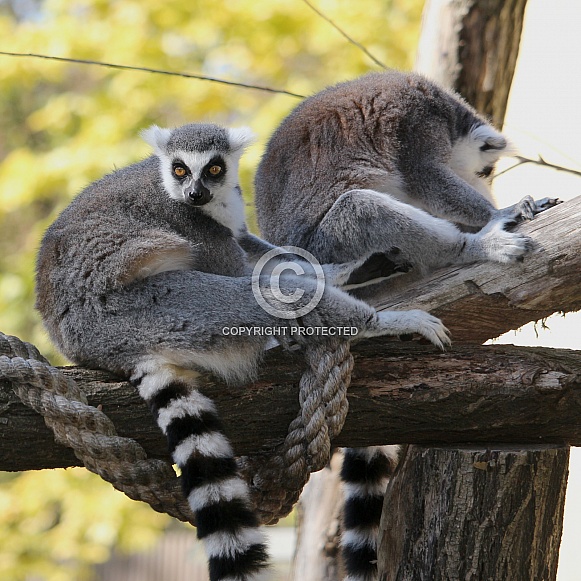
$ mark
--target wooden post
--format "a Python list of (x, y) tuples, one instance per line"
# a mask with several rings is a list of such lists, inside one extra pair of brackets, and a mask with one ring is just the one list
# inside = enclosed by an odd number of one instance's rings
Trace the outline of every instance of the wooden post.
[(506, 447), (492, 446), (487, 449), (452, 449), (410, 446), (404, 454), (396, 477), (388, 484), (380, 528), (378, 563), (381, 581), (501, 581), (555, 581), (559, 546), (560, 542), (569, 453), (568, 447)]

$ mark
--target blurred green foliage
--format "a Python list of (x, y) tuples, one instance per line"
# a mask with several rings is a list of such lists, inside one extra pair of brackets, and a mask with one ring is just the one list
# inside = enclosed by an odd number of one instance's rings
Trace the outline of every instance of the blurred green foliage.
[[(203, 81), (29, 58), (0, 57), (0, 330), (36, 344), (55, 364), (64, 362), (51, 345), (34, 310), (34, 259), (42, 232), (78, 191), (91, 181), (114, 169), (149, 155), (148, 146), (139, 139), (138, 132), (152, 123), (171, 126), (199, 120), (252, 127), (259, 139), (244, 157), (241, 170), (251, 227), (254, 223), (251, 206), (252, 176), (266, 139), (299, 99)], [(200, 74), (310, 95), (329, 84), (354, 77), (376, 68), (373, 62), (300, 0), (241, 0), (219, 3), (202, 0), (121, 0), (0, 0), (0, 50), (78, 58)], [(111, 487), (80, 469), (4, 476), (0, 480), (0, 578), (12, 581), (30, 576), (51, 581), (83, 578), (84, 564), (105, 559), (113, 543), (132, 548), (146, 542), (168, 520), (112, 491)], [(423, 0), (317, 0), (314, 4), (389, 67), (410, 68), (413, 63)]]
[(107, 560), (112, 547), (127, 551), (136, 551), (150, 547), (167, 524), (169, 518), (154, 511), (146, 504), (132, 501), (100, 479), (82, 468), (16, 474), (0, 473), (0, 578), (4, 581), (39, 579), (54, 581), (90, 579), (90, 565)]

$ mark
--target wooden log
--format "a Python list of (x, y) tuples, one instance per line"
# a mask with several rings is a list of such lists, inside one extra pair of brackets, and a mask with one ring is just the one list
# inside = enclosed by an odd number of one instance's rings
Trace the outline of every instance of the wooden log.
[[(467, 345), (455, 347), (447, 353), (440, 353), (431, 346), (383, 341), (366, 341), (354, 347), (355, 368), (349, 393), (350, 409), (345, 426), (334, 444), (353, 447), (391, 443), (427, 443), (465, 444), (470, 442), (555, 443), (581, 444), (581, 352), (559, 349), (517, 347), (504, 345), (482, 347)], [(274, 446), (283, 440), (290, 422), (298, 411), (298, 385), (302, 367), (301, 358), (278, 352), (268, 355), (259, 379), (251, 385), (240, 387), (224, 385), (208, 375), (201, 377), (201, 390), (215, 401), (238, 454), (246, 454)], [(19, 402), (8, 381), (0, 380), (0, 470), (24, 470), (78, 465), (78, 460), (66, 449), (56, 444), (40, 416)], [(131, 385), (106, 373), (75, 368), (63, 368), (64, 372), (78, 382), (92, 405), (101, 407), (114, 423), (119, 434), (136, 439), (152, 457), (167, 458), (166, 445), (147, 408)]]

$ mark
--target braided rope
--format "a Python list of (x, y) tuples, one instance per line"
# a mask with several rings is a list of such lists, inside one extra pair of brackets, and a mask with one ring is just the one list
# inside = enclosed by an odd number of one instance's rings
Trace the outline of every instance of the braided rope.
[(181, 491), (179, 481), (171, 465), (161, 460), (148, 459), (145, 450), (134, 440), (118, 436), (112, 423), (106, 415), (95, 407), (88, 405), (86, 398), (74, 381), (55, 368), (48, 365), (35, 347), (16, 338), (0, 334), (0, 376), (10, 381), (14, 391), (21, 401), (42, 415), (48, 427), (53, 430), (57, 442), (71, 448), (87, 469), (97, 474), (132, 499), (146, 502), (158, 512), (165, 512), (180, 520), (195, 524), (193, 515)]
[(331, 439), (338, 435), (343, 426), (348, 410), (347, 391), (350, 381), (353, 362), (348, 342), (334, 340), (309, 346), (306, 350), (305, 357), (308, 366), (301, 379), (299, 393), (300, 413), (290, 425), (284, 443), (273, 452), (239, 459), (239, 468), (251, 486), (252, 502), (263, 524), (273, 524), (292, 510), (312, 472), (322, 469), (329, 463), (331, 451)]
[(35, 346), (29, 343), (25, 342), (14, 336), (4, 334), (0, 332), (0, 355), (5, 355), (9, 357), (20, 357), (26, 359), (33, 359), (48, 364), (48, 361), (43, 357)]
[[(160, 460), (148, 459), (145, 450), (134, 440), (118, 436), (112, 423), (104, 413), (87, 403), (87, 399), (74, 381), (55, 368), (50, 366), (35, 347), (16, 338), (0, 334), (0, 376), (11, 381), (14, 391), (24, 403), (42, 415), (48, 427), (54, 431), (56, 441), (72, 449), (87, 469), (99, 475), (132, 499), (146, 502), (158, 512), (164, 512), (180, 520), (195, 524), (195, 519), (181, 491), (179, 480), (170, 464)], [(348, 342), (333, 340), (308, 346), (305, 353), (307, 368), (300, 380), (299, 400), (300, 412), (290, 425), (284, 443), (274, 451), (239, 459), (239, 468), (250, 485), (253, 504), (263, 524), (273, 524), (292, 510), (311, 472), (322, 469), (330, 461), (331, 441), (342, 429), (348, 410), (347, 394), (353, 363)]]

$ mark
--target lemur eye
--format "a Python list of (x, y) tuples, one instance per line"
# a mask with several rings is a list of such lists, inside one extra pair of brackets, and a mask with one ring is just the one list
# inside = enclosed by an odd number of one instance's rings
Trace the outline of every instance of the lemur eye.
[(486, 178), (490, 177), (494, 169), (494, 166), (490, 165), (485, 167), (480, 171), (475, 173), (477, 176), (481, 178)]
[(187, 171), (185, 167), (181, 165), (177, 165), (173, 167), (174, 174), (178, 177), (184, 177), (187, 173)]
[(208, 170), (211, 175), (214, 176), (218, 176), (222, 171), (222, 167), (218, 165), (212, 165)]

